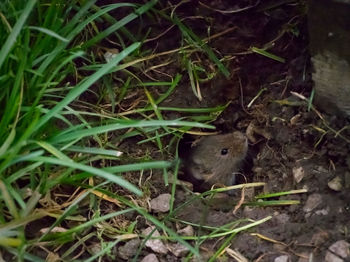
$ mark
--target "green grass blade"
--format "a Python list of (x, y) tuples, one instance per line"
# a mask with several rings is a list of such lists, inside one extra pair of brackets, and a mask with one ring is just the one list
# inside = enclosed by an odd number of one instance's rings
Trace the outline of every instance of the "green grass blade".
[(30, 26), (27, 28), (35, 30), (42, 32), (46, 34), (63, 42), (69, 42), (69, 40), (68, 39), (61, 36), (53, 31), (49, 29), (35, 26)]
[(24, 8), (22, 13), (19, 18), (12, 30), (6, 41), (3, 45), (0, 51), (0, 68), (2, 67), (3, 63), (8, 55), (10, 50), (12, 49), (20, 32), (22, 29), (26, 21), (36, 2), (36, 0), (29, 0)]
[(216, 56), (212, 50), (196, 35), (177, 18), (176, 14), (172, 20), (179, 28), (182, 32), (192, 44), (198, 46), (197, 42), (198, 44), (199, 42), (199, 47), (203, 49), (207, 54), (210, 59), (217, 65), (219, 69), (224, 75), (227, 79), (230, 75), (229, 71), (227, 69), (222, 63)]
[[(153, 169), (157, 169), (168, 168), (173, 165), (172, 164), (171, 162), (163, 161), (154, 161), (150, 162), (146, 162), (130, 164), (115, 166), (107, 167), (101, 169), (103, 170), (110, 173), (119, 173), (137, 171), (142, 170)], [(62, 178), (63, 179), (59, 182), (69, 183), (73, 183), (74, 181), (78, 181), (92, 176), (88, 173), (84, 172), (83, 173), (77, 174), (69, 178)], [(61, 178), (57, 178), (58, 180), (61, 179)]]
[(107, 37), (112, 33), (121, 28), (147, 11), (159, 0), (151, 0), (144, 5), (139, 8), (133, 13), (128, 15), (99, 34), (85, 43), (82, 47), (84, 49), (89, 47), (94, 44)]
[(7, 151), (10, 146), (14, 140), (16, 132), (16, 131), (13, 127), (10, 132), (8, 136), (0, 148), (0, 158), (1, 158), (5, 155), (3, 154), (7, 154)]
[(193, 127), (214, 129), (216, 128), (211, 125), (193, 122), (176, 120), (154, 120), (144, 121), (146, 120), (135, 121), (129, 120), (131, 121), (117, 121), (119, 123), (102, 126), (95, 127), (88, 129), (80, 130), (58, 135), (49, 139), (53, 143), (61, 143), (77, 139), (81, 139), (85, 137), (117, 130), (131, 128), (139, 128), (155, 126), (188, 126)]
[(35, 141), (36, 145), (37, 144), (44, 149), (49, 152), (54, 156), (63, 161), (72, 161), (69, 157), (64, 154), (59, 150), (50, 144), (44, 141)]
[(123, 153), (119, 151), (115, 150), (109, 150), (101, 148), (88, 147), (70, 146), (70, 147), (65, 149), (65, 151), (74, 152), (85, 153), (95, 155), (101, 155), (114, 157), (118, 157), (122, 155)]
[(135, 193), (137, 195), (141, 196), (142, 192), (135, 186), (129, 182), (119, 176), (113, 174), (100, 169), (85, 165), (71, 161), (67, 162), (56, 158), (39, 156), (40, 157), (35, 157), (30, 159), (29, 161), (40, 162), (56, 165), (69, 167), (72, 168), (84, 171), (103, 178), (122, 187), (123, 187), (131, 192)]
[(52, 117), (60, 111), (82, 93), (85, 91), (100, 78), (107, 73), (114, 67), (122, 60), (137, 48), (140, 46), (140, 43), (135, 43), (130, 46), (124, 50), (115, 57), (108, 63), (104, 65), (101, 69), (96, 72), (69, 92), (63, 100), (61, 101), (53, 108), (43, 117), (38, 122), (34, 131), (36, 131), (42, 126), (48, 122)]
[(266, 50), (254, 47), (252, 47), (251, 50), (253, 52), (264, 56), (279, 62), (284, 63), (285, 63), (285, 59), (283, 58), (266, 51)]

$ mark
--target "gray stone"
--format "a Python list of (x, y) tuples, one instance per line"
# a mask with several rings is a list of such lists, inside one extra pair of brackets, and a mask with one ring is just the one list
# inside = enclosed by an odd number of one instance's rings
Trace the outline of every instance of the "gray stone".
[(303, 211), (307, 213), (311, 212), (312, 211), (319, 206), (322, 202), (322, 196), (320, 194), (316, 193), (310, 195), (307, 200), (305, 206), (303, 207)]
[(289, 262), (291, 261), (288, 255), (281, 255), (283, 256), (276, 257), (274, 260), (274, 262)]
[(157, 197), (151, 200), (150, 205), (151, 205), (151, 209), (156, 212), (168, 212), (170, 208), (170, 203), (171, 195), (169, 194), (162, 194)]
[[(145, 244), (147, 247), (151, 248), (154, 252), (162, 254), (166, 254), (168, 251), (162, 240), (158, 239), (148, 239)], [(153, 231), (155, 227), (149, 227), (142, 231), (142, 233), (146, 236), (148, 236)], [(152, 237), (159, 237), (160, 235), (160, 234), (158, 230), (156, 230), (152, 233)]]
[(118, 255), (122, 258), (126, 260), (127, 260), (135, 255), (137, 251), (141, 241), (137, 238), (136, 238), (126, 242), (127, 243), (123, 246), (120, 246), (118, 249)]
[(149, 254), (142, 259), (141, 262), (159, 262), (159, 261), (156, 255), (152, 253), (150, 254)]

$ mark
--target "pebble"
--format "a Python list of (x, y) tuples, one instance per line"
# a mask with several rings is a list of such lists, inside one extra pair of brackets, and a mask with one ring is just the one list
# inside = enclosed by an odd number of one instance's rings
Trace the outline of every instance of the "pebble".
[(303, 207), (303, 211), (307, 213), (311, 212), (312, 211), (316, 208), (323, 202), (321, 194), (315, 193), (311, 195), (310, 195), (307, 200), (305, 206)]
[(194, 234), (194, 230), (192, 226), (190, 225), (187, 226), (177, 231), (178, 234), (182, 236), (193, 236)]
[(329, 251), (327, 251), (325, 258), (325, 262), (342, 262), (349, 261), (350, 257), (350, 244), (344, 240), (340, 240), (334, 243), (329, 247)]
[(333, 190), (338, 192), (342, 190), (343, 188), (342, 179), (338, 176), (336, 176), (336, 177), (332, 179), (332, 180), (328, 182), (328, 187)]
[(330, 208), (327, 206), (326, 208), (315, 211), (316, 216), (317, 215), (320, 215), (327, 216), (329, 213), (330, 212)]
[(164, 213), (169, 211), (170, 209), (170, 203), (171, 195), (169, 194), (162, 194), (157, 197), (153, 199), (150, 201), (151, 209), (155, 212), (160, 212)]
[(137, 238), (127, 241), (125, 245), (119, 247), (118, 250), (118, 254), (122, 259), (127, 260), (135, 255), (137, 251), (141, 241)]
[[(145, 244), (147, 248), (148, 247), (151, 248), (154, 252), (162, 254), (167, 254), (168, 251), (162, 240), (158, 239), (148, 239)], [(142, 233), (143, 235), (148, 236), (153, 231), (155, 227), (149, 227), (142, 231)], [(159, 237), (160, 235), (159, 231), (157, 230), (155, 230), (152, 235), (152, 237)]]
[(283, 256), (276, 257), (274, 260), (274, 262), (289, 262), (291, 261), (288, 255), (281, 255)]
[(189, 250), (187, 247), (180, 243), (170, 243), (168, 246), (169, 250), (177, 257), (183, 257), (188, 254)]
[(159, 261), (156, 255), (152, 253), (150, 254), (149, 254), (142, 259), (141, 262), (159, 262)]
[(292, 170), (294, 181), (297, 183), (301, 182), (304, 177), (305, 173), (303, 167), (294, 167)]

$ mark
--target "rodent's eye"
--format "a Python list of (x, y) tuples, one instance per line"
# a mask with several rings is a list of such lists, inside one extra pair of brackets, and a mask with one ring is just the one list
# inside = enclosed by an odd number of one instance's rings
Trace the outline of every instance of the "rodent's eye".
[(227, 148), (223, 148), (221, 151), (221, 155), (226, 155), (228, 153), (228, 149)]

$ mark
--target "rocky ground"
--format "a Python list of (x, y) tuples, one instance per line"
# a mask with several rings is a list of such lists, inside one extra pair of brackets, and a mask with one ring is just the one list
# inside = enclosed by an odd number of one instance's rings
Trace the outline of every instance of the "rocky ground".
[[(152, 50), (156, 57), (146, 61), (141, 70), (131, 71), (143, 81), (170, 81), (177, 73), (183, 76), (175, 90), (160, 106), (202, 108), (229, 105), (210, 123), (216, 126), (218, 133), (239, 130), (246, 133), (249, 139), (249, 153), (237, 183), (264, 182), (259, 186), (237, 190), (228, 196), (224, 195), (208, 201), (198, 199), (169, 214), (169, 201), (172, 183), (165, 187), (162, 174), (145, 172), (141, 179), (133, 174), (125, 174), (131, 181), (148, 190), (144, 199), (131, 199), (141, 206), (148, 208), (153, 215), (161, 220), (169, 215), (166, 225), (182, 236), (205, 235), (207, 231), (206, 226), (217, 227), (240, 220), (240, 225), (270, 217), (266, 222), (232, 236), (227, 247), (215, 261), (261, 261), (288, 262), (325, 261), (329, 262), (350, 261), (349, 247), (350, 243), (349, 229), (350, 225), (350, 160), (349, 149), (350, 133), (347, 128), (350, 123), (347, 119), (318, 110), (317, 105), (309, 102), (312, 92), (311, 67), (310, 63), (305, 2), (289, 0), (279, 1), (252, 1), (248, 0), (230, 1), (162, 1), (157, 7), (170, 14), (169, 10), (174, 10), (179, 19), (200, 38), (204, 39), (228, 69), (229, 75), (223, 76), (205, 53), (194, 49), (184, 55), (184, 48), (187, 44), (178, 28), (159, 15), (157, 19), (144, 17), (141, 35), (145, 35), (147, 28), (152, 28), (142, 48)], [(186, 261), (188, 250), (179, 243), (157, 239), (144, 242), (130, 235), (131, 239), (118, 243), (113, 252), (118, 261)], [(143, 138), (135, 137), (117, 144), (121, 151), (137, 160), (145, 156), (145, 152), (154, 159), (164, 157), (153, 143), (135, 144)], [(227, 238), (208, 238), (205, 242), (189, 240), (189, 244), (198, 244), (201, 257), (192, 261), (209, 261)], [(134, 89), (119, 103), (119, 113), (144, 106), (147, 99), (143, 88)], [(190, 84), (191, 79), (186, 72), (186, 55), (206, 72), (203, 76), (209, 78), (199, 84), (200, 95), (195, 95)], [(128, 225), (138, 221), (134, 231), (147, 236), (154, 230), (152, 223), (143, 219), (136, 212), (115, 221), (115, 225)], [(261, 193), (290, 192), (280, 196), (273, 196), (270, 200), (285, 201), (283, 205), (271, 202), (266, 206), (252, 205), (260, 202), (255, 197)], [(177, 186), (175, 196), (175, 208), (179, 207), (194, 196), (186, 190), (187, 186)], [(174, 119), (184, 116), (178, 111), (162, 111), (165, 119)], [(154, 97), (165, 92), (169, 88), (151, 87), (150, 92)], [(116, 209), (115, 204), (106, 202), (104, 212)], [(136, 259), (135, 255), (141, 243), (146, 244)], [(175, 151), (168, 150), (167, 160), (174, 158)], [(193, 140), (197, 137), (192, 134), (184, 137), (186, 141)], [(153, 233), (164, 237), (164, 232), (157, 230)], [(102, 45), (112, 45), (107, 40)], [(169, 142), (168, 136), (163, 142)], [(160, 56), (161, 52), (169, 52)], [(132, 25), (127, 28), (132, 31)], [(136, 32), (139, 27), (135, 24)]]
[[(240, 218), (261, 219), (271, 215), (272, 219), (250, 230), (240, 233), (234, 238), (222, 261), (237, 261), (233, 258), (240, 253), (242, 261), (334, 261), (349, 261), (350, 238), (348, 231), (350, 224), (349, 216), (350, 188), (349, 132), (345, 128), (349, 124), (346, 119), (319, 111), (308, 103), (312, 88), (311, 73), (312, 69), (309, 60), (305, 5), (303, 1), (265, 1), (256, 5), (251, 1), (235, 1), (235, 4), (224, 1), (213, 1), (209, 4), (195, 1), (178, 6), (177, 11), (178, 17), (201, 17), (186, 20), (186, 24), (200, 36), (209, 25), (213, 34), (233, 28), (232, 31), (210, 41), (209, 45), (224, 57), (230, 57), (229, 69), (230, 73), (229, 80), (219, 75), (201, 86), (202, 101), (193, 95), (186, 78), (182, 80), (178, 89), (161, 105), (183, 107), (190, 106), (204, 107), (221, 105), (231, 101), (228, 107), (213, 123), (221, 133), (238, 129), (246, 132), (250, 140), (249, 156), (238, 182), (266, 182), (265, 188), (245, 191), (245, 199), (262, 192), (279, 192), (303, 189), (300, 194), (288, 194), (274, 199), (283, 200), (298, 200), (299, 204), (292, 205), (260, 207), (242, 206), (233, 212), (235, 205), (230, 206), (228, 201), (225, 208), (204, 204), (199, 201), (184, 208), (176, 217), (202, 225), (219, 226)], [(200, 247), (203, 262), (215, 252), (219, 242), (206, 241)], [(160, 261), (179, 261), (183, 255), (168, 251), (162, 252), (153, 250)], [(283, 63), (251, 51), (252, 45), (259, 48), (268, 47), (268, 51), (284, 59)], [(177, 46), (178, 36), (169, 31), (166, 46)], [(180, 205), (186, 198), (186, 193), (178, 189), (175, 204)], [(158, 41), (160, 51), (163, 44), (161, 37)], [(155, 192), (154, 203), (160, 201)], [(168, 69), (168, 72), (176, 72), (177, 68)], [(145, 257), (143, 261), (157, 261), (156, 258), (147, 260)], [(234, 197), (239, 198), (241, 193), (237, 193)], [(160, 197), (167, 199), (166, 194)], [(175, 115), (169, 114), (169, 119)]]

